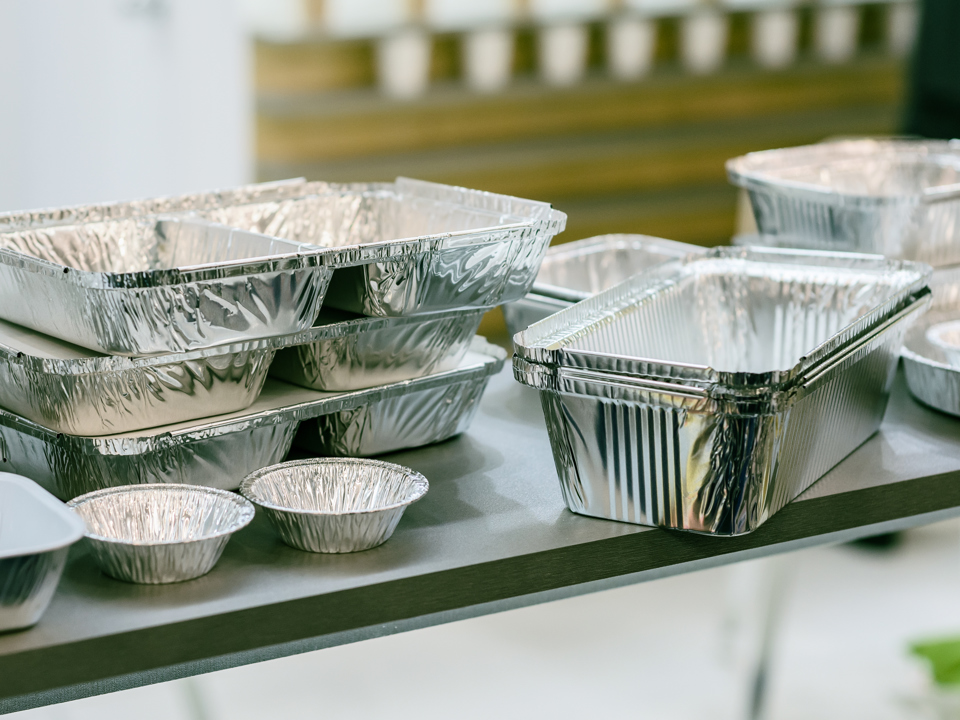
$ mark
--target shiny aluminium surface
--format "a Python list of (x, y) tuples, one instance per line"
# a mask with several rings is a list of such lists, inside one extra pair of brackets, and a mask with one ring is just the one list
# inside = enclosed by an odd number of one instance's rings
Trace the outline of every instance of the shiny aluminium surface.
[(117, 487), (93, 492), (74, 499), (68, 504), (83, 520), (86, 526), (86, 541), (103, 572), (118, 580), (143, 584), (162, 584), (190, 580), (208, 573), (215, 565), (232, 534), (251, 522), (255, 513), (253, 506), (235, 493), (192, 485), (172, 484), (154, 484)]
[(921, 319), (910, 331), (906, 337), (901, 354), (907, 384), (911, 394), (919, 401), (931, 408), (960, 417), (960, 364), (953, 363), (947, 353), (930, 342), (927, 333), (930, 328), (936, 325), (960, 319), (960, 302), (953, 306), (941, 304)]
[(83, 536), (83, 525), (76, 516), (31, 480), (11, 473), (0, 473), (0, 633), (29, 627), (38, 622), (48, 605), (60, 579), (70, 546)]
[(519, 300), (503, 306), (505, 321), (511, 337), (532, 324), (554, 313), (618, 283), (633, 275), (671, 259), (681, 258), (690, 253), (702, 253), (705, 249), (701, 247), (644, 235), (614, 234), (594, 237), (553, 246), (546, 253), (531, 292)]
[(517, 299), (529, 290), (552, 238), (564, 229), (566, 216), (545, 203), (398, 177), (394, 183), (350, 184), (304, 183), (299, 196), (263, 202), (239, 203), (197, 212), (200, 217), (230, 226), (327, 248), (325, 264), (336, 268), (326, 306), (378, 317), (402, 316), (465, 307), (488, 307)]
[(930, 301), (924, 268), (877, 258), (752, 250), (717, 249), (698, 259), (673, 263), (634, 279), (541, 322), (516, 337), (515, 376), (540, 391), (564, 496), (571, 510), (600, 517), (723, 535), (750, 532), (874, 433), (882, 418), (902, 339), (908, 326)]
[(323, 308), (314, 327), (285, 340), (286, 348), (279, 351), (270, 368), (271, 375), (304, 387), (330, 391), (353, 390), (420, 377), (456, 367), (468, 349), (486, 309), (482, 308), (451, 311), (399, 318), (371, 318)]
[(57, 432), (86, 436), (112, 435), (232, 412), (249, 406), (259, 395), (274, 356), (275, 340), (257, 340), (184, 353), (138, 358), (103, 355), (0, 320), (0, 407)]
[(757, 152), (727, 161), (727, 171), (731, 182), (748, 190), (759, 232), (779, 237), (779, 245), (877, 253), (896, 258), (918, 260), (937, 266), (960, 263), (960, 145), (956, 141), (863, 139), (837, 141), (807, 146)]
[(406, 508), (426, 494), (430, 485), (424, 476), (408, 468), (382, 461), (353, 459), (308, 459), (289, 462), (263, 469), (246, 478), (240, 488), (240, 493), (264, 511), (283, 541), (292, 547), (309, 552), (328, 553), (346, 553), (367, 550), (382, 544), (392, 535)]
[[(202, 485), (228, 489), (236, 488), (244, 477), (255, 470), (281, 461), (289, 451), (300, 422), (420, 391), (463, 383), (482, 385), (503, 366), (505, 351), (477, 338), (457, 368), (424, 377), (356, 391), (336, 393), (311, 390), (268, 378), (258, 399), (247, 409), (216, 417), (111, 436), (90, 437), (63, 435), (8, 412), (0, 411), (0, 453), (6, 467), (30, 477), (64, 500), (98, 489), (133, 484), (166, 482)], [(428, 422), (434, 410), (423, 408), (425, 431), (435, 426)], [(443, 407), (435, 416), (445, 418)]]
[(168, 218), (147, 217), (38, 227), (0, 233), (0, 318), (89, 349), (108, 354), (136, 356), (190, 351), (236, 341), (291, 333), (311, 327), (329, 283), (332, 270), (323, 266), (316, 248), (210, 223)]

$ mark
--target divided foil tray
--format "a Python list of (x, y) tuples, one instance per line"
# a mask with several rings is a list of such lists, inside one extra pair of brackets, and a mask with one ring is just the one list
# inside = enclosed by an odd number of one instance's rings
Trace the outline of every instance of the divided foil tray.
[(530, 293), (515, 302), (502, 306), (508, 331), (511, 336), (550, 315), (619, 283), (631, 276), (672, 259), (681, 258), (691, 253), (701, 253), (706, 250), (702, 247), (644, 235), (622, 234), (609, 234), (557, 245), (548, 249)]
[(930, 302), (926, 266), (868, 256), (761, 249), (718, 248), (699, 258), (669, 262), (538, 323), (516, 337), (515, 378), (540, 390), (564, 499), (574, 512), (617, 520), (719, 535), (736, 535), (752, 531), (875, 432), (883, 418), (905, 330)]
[(937, 266), (960, 263), (960, 144), (956, 141), (858, 139), (751, 153), (727, 162), (727, 173), (732, 183), (748, 190), (759, 233), (770, 236), (764, 244), (883, 254), (888, 257), (922, 261)]
[(234, 489), (249, 472), (282, 461), (297, 435), (299, 445), (327, 454), (361, 456), (383, 453), (443, 440), (467, 429), (490, 376), (501, 369), (506, 353), (477, 337), (458, 368), (420, 378), (352, 392), (336, 393), (320, 392), (269, 379), (256, 403), (245, 410), (213, 418), (139, 432), (101, 437), (83, 437), (59, 434), (9, 412), (0, 411), (0, 468), (30, 477), (62, 499), (68, 499), (96, 489), (133, 483), (176, 482)]

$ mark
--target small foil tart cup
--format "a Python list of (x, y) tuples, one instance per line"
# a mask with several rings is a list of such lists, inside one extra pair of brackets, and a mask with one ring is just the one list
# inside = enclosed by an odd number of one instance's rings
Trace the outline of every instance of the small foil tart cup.
[(254, 517), (255, 509), (247, 500), (232, 492), (194, 485), (161, 483), (131, 485), (104, 489), (85, 494), (67, 504), (82, 517), (86, 526), (85, 536), (96, 560), (103, 572), (117, 579), (133, 583), (158, 584), (186, 581), (208, 573), (219, 559), (231, 535), (247, 525)]
[(406, 507), (421, 498), (429, 488), (427, 479), (413, 470), (394, 464), (375, 460), (346, 458), (324, 458), (293, 461), (268, 467), (251, 474), (241, 483), (240, 492), (265, 512), (284, 542), (295, 548), (311, 552), (344, 553), (366, 550), (384, 543), (393, 533)]
[(960, 368), (960, 319), (946, 322), (938, 323), (929, 327), (926, 332), (926, 337), (929, 342), (942, 351), (951, 365)]

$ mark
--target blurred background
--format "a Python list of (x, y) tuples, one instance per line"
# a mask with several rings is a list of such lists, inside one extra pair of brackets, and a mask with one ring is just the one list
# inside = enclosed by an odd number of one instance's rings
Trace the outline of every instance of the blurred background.
[[(838, 135), (879, 135), (903, 132), (907, 78), (921, 8), (911, 0), (866, 3), (853, 0), (34, 0), (0, 0), (0, 211), (172, 194), (296, 176), (333, 181), (389, 180), (402, 175), (549, 201), (570, 215), (560, 243), (602, 233), (631, 231), (705, 245), (725, 244), (751, 221), (724, 173), (725, 159), (753, 150), (807, 143)], [(909, 640), (960, 630), (960, 525), (952, 521), (901, 536), (889, 547), (837, 547), (795, 553), (784, 559), (718, 569), (185, 680), (23, 713), (24, 720), (135, 716), (139, 718), (491, 717), (580, 717), (613, 712), (657, 718), (756, 717), (757, 652), (766, 652), (762, 715), (771, 718), (934, 717), (925, 668), (907, 656)], [(768, 612), (775, 612), (770, 649), (757, 640)], [(503, 340), (502, 318), (492, 313), (481, 330)], [(758, 603), (756, 598), (784, 588), (782, 601)]]

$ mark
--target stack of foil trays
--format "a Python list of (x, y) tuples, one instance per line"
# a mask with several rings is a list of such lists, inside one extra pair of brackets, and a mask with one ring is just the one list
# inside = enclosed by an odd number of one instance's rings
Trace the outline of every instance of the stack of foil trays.
[(175, 198), (0, 215), (0, 453), (6, 468), (32, 477), (64, 499), (108, 486), (140, 482), (182, 482), (234, 489), (252, 470), (281, 461), (293, 442), (329, 455), (371, 455), (442, 440), (466, 429), (490, 375), (502, 366), (505, 354), (474, 336), (484, 310), (527, 293), (551, 238), (564, 227), (565, 216), (542, 203), (404, 179), (392, 183), (347, 186), (291, 181)]
[(719, 535), (749, 533), (825, 473), (877, 430), (882, 420), (905, 331), (929, 303), (926, 265), (871, 256), (798, 250), (717, 248), (704, 255), (668, 262), (537, 323), (515, 337), (514, 373), (519, 382), (539, 389), (564, 498), (572, 511), (603, 518)]
[(960, 416), (960, 366), (926, 337), (937, 326), (960, 319), (960, 145), (959, 141), (855, 139), (753, 153), (727, 161), (727, 171), (732, 182), (748, 191), (761, 237), (745, 241), (776, 246), (871, 252), (894, 258), (923, 261), (936, 268), (930, 284), (934, 294), (932, 312), (909, 334), (902, 354), (909, 390), (920, 402), (942, 411)]
[(504, 319), (511, 337), (532, 324), (614, 285), (633, 275), (672, 259), (681, 258), (688, 254), (704, 252), (704, 248), (674, 241), (644, 235), (613, 234), (593, 237), (552, 247), (547, 251), (530, 292), (520, 300), (503, 306)]

